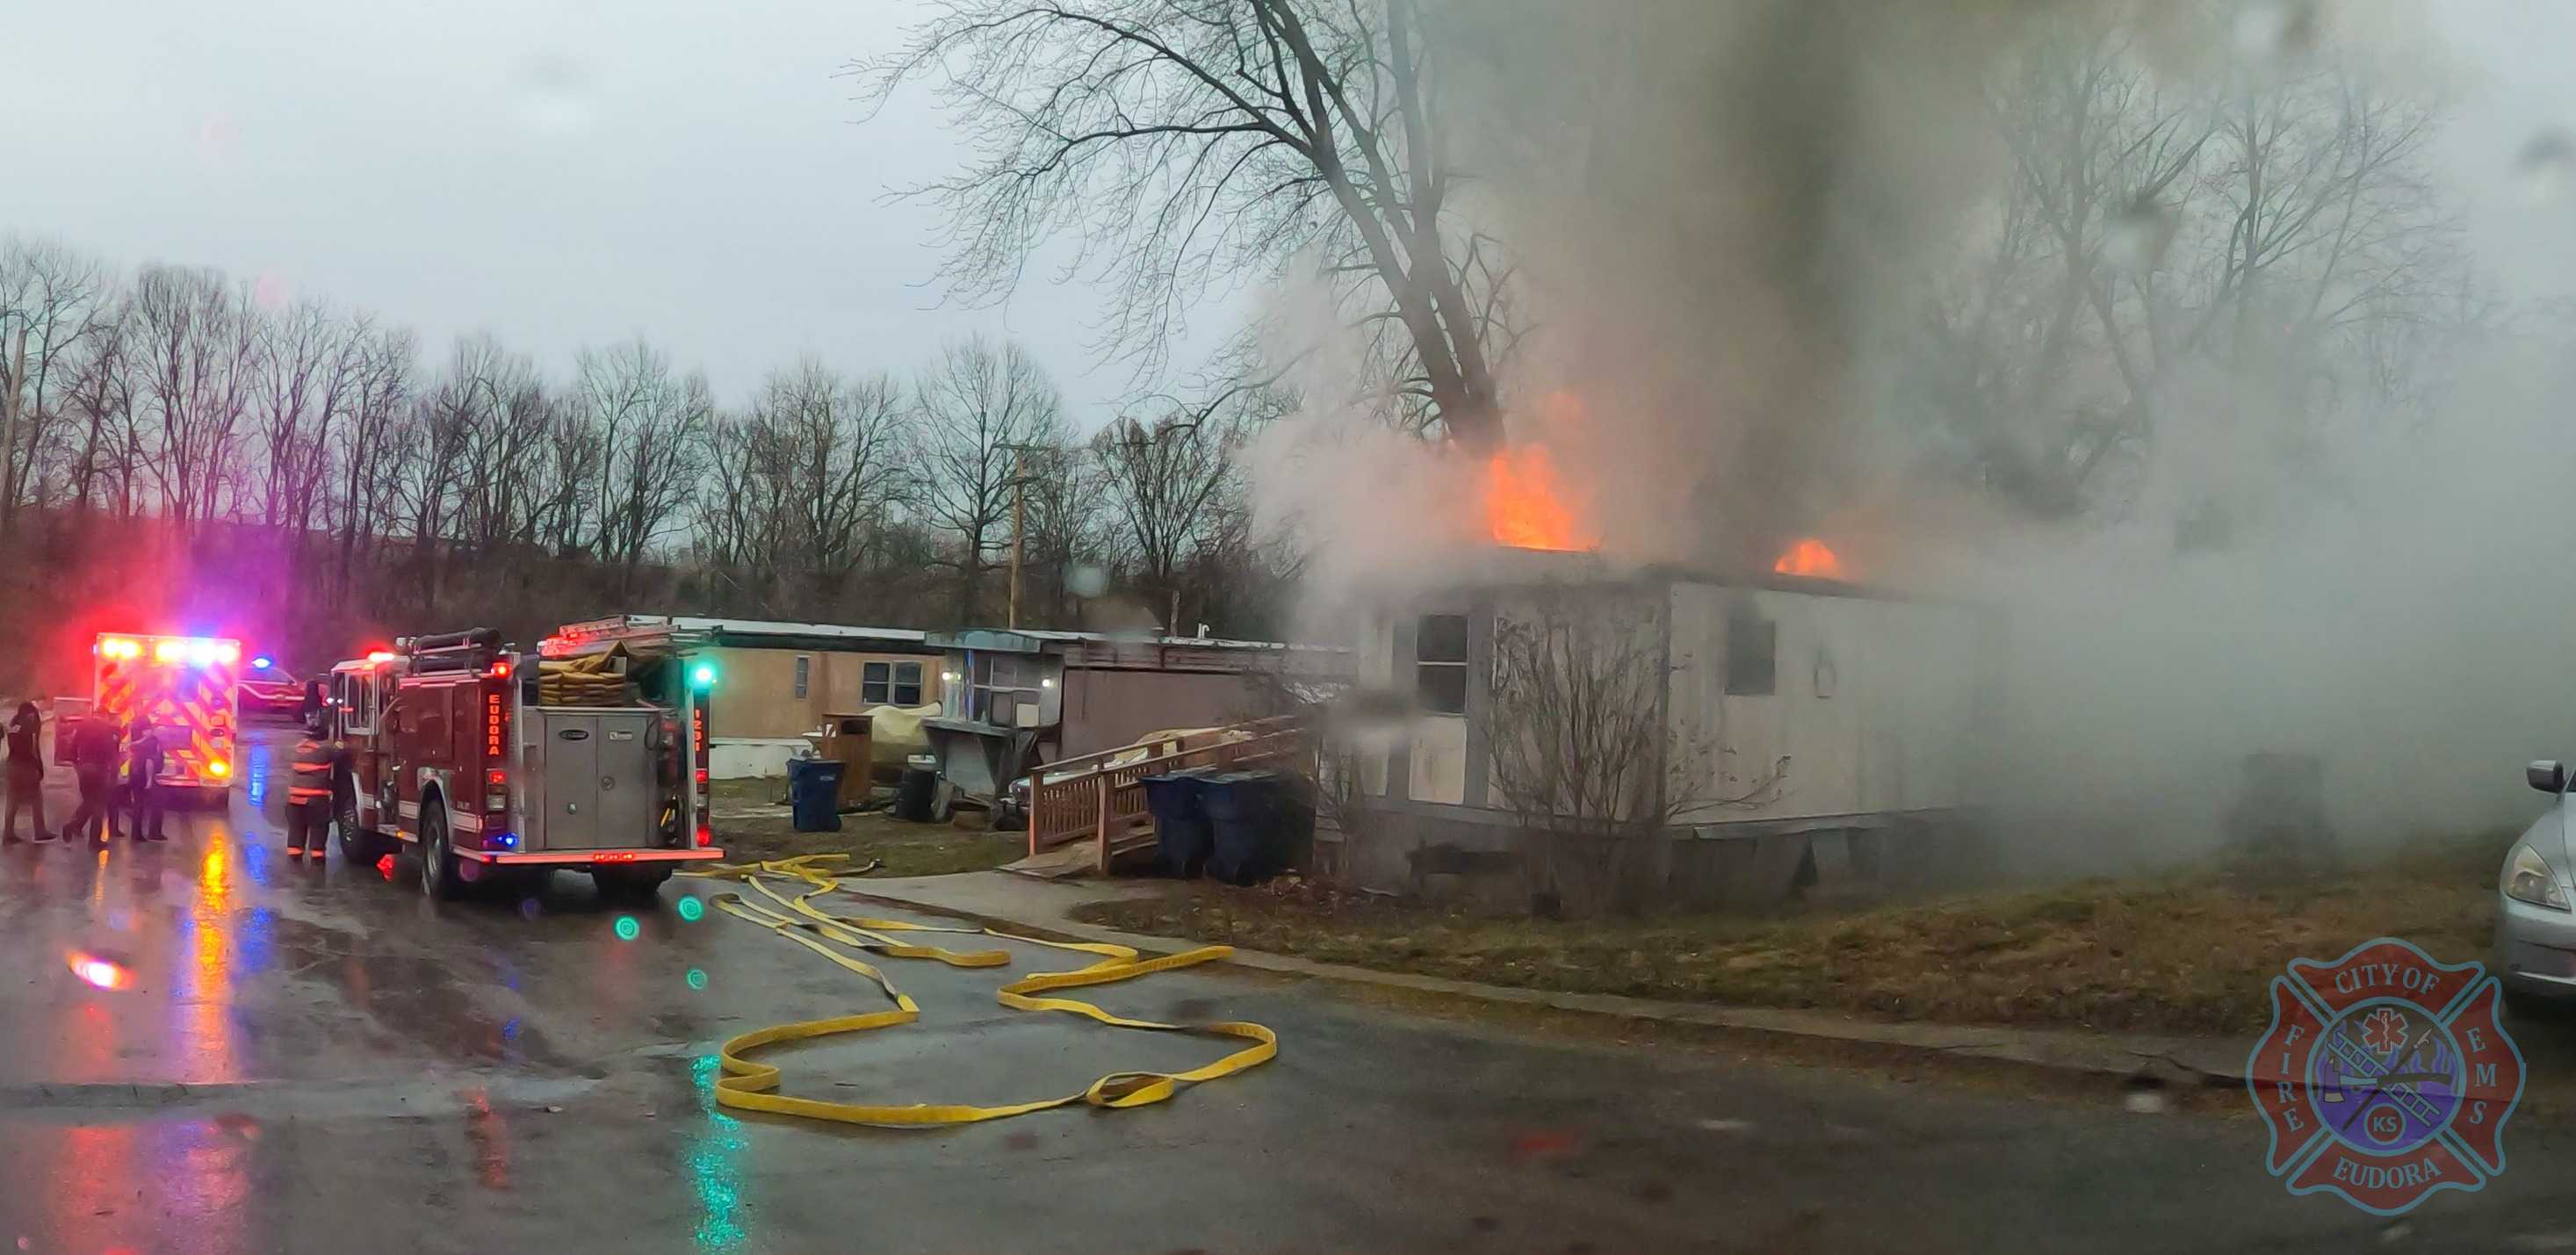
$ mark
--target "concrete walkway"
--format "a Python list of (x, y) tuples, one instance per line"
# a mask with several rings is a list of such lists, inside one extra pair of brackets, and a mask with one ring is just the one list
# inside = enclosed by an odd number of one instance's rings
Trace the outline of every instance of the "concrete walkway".
[[(1475, 999), (1710, 1028), (1859, 1044), (2118, 1078), (2148, 1078), (2171, 1084), (2240, 1084), (2253, 1039), (2221, 1039), (1871, 1020), (1829, 1012), (1732, 1006), (1511, 987), (1313, 961), (1237, 947), (1232, 961), (1266, 971)], [(1177, 952), (1201, 942), (1125, 932), (1076, 921), (1070, 913), (1088, 903), (1155, 896), (1160, 890), (1149, 885), (1091, 881), (1045, 881), (999, 871), (843, 882), (844, 888), (859, 896), (926, 912), (1078, 939), (1116, 943), (1150, 954)]]

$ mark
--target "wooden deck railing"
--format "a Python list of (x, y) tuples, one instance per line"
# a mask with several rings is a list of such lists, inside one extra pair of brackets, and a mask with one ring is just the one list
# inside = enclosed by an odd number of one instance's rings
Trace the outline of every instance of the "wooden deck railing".
[[(1032, 788), (1028, 831), (1031, 856), (1077, 841), (1091, 841), (1095, 873), (1106, 873), (1113, 858), (1150, 840), (1153, 828), (1142, 780), (1147, 777), (1195, 767), (1272, 764), (1295, 759), (1308, 749), (1308, 730), (1301, 716), (1283, 716), (1126, 746), (1041, 767)], [(1142, 755), (1123, 762), (1114, 761), (1141, 751)]]

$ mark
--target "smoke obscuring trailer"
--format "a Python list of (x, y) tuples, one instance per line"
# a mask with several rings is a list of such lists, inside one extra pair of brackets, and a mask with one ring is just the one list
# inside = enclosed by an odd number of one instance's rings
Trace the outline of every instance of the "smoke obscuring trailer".
[[(1363, 720), (1337, 738), (1334, 756), (1347, 818), (1333, 860), (1341, 880), (1404, 892), (1454, 888), (1506, 902), (1544, 878), (1534, 860), (1613, 862), (1586, 842), (1653, 830), (1664, 846), (1616, 875), (1646, 877), (1652, 899), (1678, 905), (1772, 901), (1812, 882), (1896, 883), (1924, 872), (1971, 807), (1974, 760), (1992, 688), (1988, 616), (1970, 607), (1898, 596), (1841, 581), (1768, 573), (1744, 576), (1669, 570), (1622, 574), (1590, 555), (1502, 549), (1454, 583), (1380, 595), (1362, 630), (1360, 684), (1411, 708), (1404, 718)], [(1540, 833), (1572, 834), (1550, 856)]]

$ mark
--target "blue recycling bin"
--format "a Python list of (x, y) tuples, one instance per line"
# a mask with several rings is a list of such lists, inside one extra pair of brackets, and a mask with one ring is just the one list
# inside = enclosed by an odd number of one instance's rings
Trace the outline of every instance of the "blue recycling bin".
[(1200, 807), (1207, 817), (1212, 843), (1205, 870), (1209, 876), (1232, 884), (1249, 885), (1268, 879), (1284, 869), (1287, 859), (1289, 809), (1285, 781), (1274, 771), (1237, 771), (1211, 775), (1200, 787)]
[(793, 827), (797, 832), (838, 832), (841, 828), (837, 807), (838, 796), (845, 765), (837, 760), (812, 759), (793, 759), (788, 762), (789, 790)]
[(1164, 874), (1181, 878), (1195, 878), (1209, 858), (1212, 842), (1208, 818), (1199, 801), (1204, 775), (1194, 771), (1184, 771), (1141, 778), (1148, 806), (1155, 819), (1157, 864)]

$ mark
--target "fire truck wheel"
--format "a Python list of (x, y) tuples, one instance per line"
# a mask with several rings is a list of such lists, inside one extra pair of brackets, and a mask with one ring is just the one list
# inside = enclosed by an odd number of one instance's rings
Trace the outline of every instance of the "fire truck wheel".
[(333, 818), (341, 854), (352, 866), (372, 866), (383, 853), (379, 837), (360, 826), (354, 797), (342, 797)]
[(673, 873), (668, 867), (651, 869), (598, 869), (591, 873), (599, 895), (604, 901), (638, 901), (653, 897)]
[(462, 886), (456, 859), (450, 848), (447, 821), (443, 806), (425, 801), (422, 807), (419, 847), (420, 879), (424, 894), (435, 900), (451, 900), (459, 895)]

